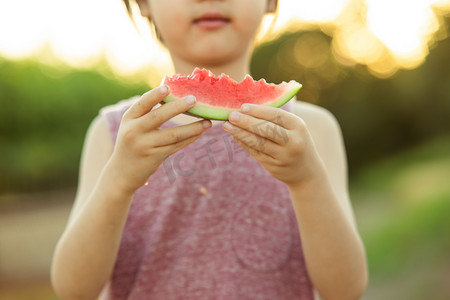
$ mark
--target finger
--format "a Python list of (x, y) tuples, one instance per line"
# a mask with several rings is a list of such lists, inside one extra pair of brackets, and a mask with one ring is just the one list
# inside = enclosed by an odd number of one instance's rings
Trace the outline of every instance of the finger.
[(164, 104), (145, 115), (142, 119), (146, 123), (149, 128), (156, 128), (162, 125), (163, 123), (177, 115), (182, 113), (188, 110), (194, 106), (196, 101), (194, 96), (190, 95), (189, 96), (172, 101)]
[(207, 120), (203, 120), (184, 125), (169, 128), (161, 129), (156, 132), (155, 139), (159, 141), (159, 146), (164, 146), (169, 145), (176, 144), (190, 138), (201, 134), (212, 126), (211, 121)]
[(296, 125), (297, 121), (297, 117), (295, 115), (288, 112), (280, 108), (273, 107), (269, 106), (259, 105), (245, 103), (241, 107), (240, 112), (244, 114), (252, 116), (256, 118), (266, 120), (276, 124), (284, 128), (289, 129), (294, 129)]
[(289, 141), (288, 134), (288, 130), (278, 124), (264, 119), (260, 119), (249, 115), (238, 112), (232, 112), (229, 117), (229, 122), (236, 126), (245, 130), (253, 133), (266, 139), (274, 142), (280, 145), (284, 145)]
[(124, 115), (125, 118), (138, 118), (146, 114), (151, 111), (154, 106), (162, 101), (169, 93), (169, 88), (165, 85), (156, 88), (151, 90), (143, 94), (140, 99), (131, 106)]
[(176, 143), (160, 147), (157, 149), (160, 149), (169, 155), (170, 155), (182, 149), (195, 141), (200, 137), (201, 137), (201, 134), (194, 136), (191, 137)]
[(251, 132), (244, 130), (234, 126), (227, 122), (224, 125), (225, 130), (231, 133), (234, 140), (239, 143), (244, 145), (249, 148), (253, 149), (254, 151), (262, 153), (275, 159), (276, 154), (282, 150), (280, 145), (277, 144), (270, 140), (264, 138), (260, 136), (256, 135)]
[[(266, 145), (264, 141), (259, 141), (239, 138), (237, 135), (234, 135), (233, 138), (240, 147), (250, 155), (256, 159), (261, 162), (272, 163), (276, 160), (272, 155), (268, 154), (268, 153), (267, 149), (271, 147), (270, 145)], [(270, 141), (265, 140), (268, 142)]]

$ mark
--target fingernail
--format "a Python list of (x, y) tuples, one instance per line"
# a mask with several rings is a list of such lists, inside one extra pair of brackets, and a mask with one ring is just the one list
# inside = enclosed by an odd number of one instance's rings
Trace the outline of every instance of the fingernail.
[(190, 95), (188, 95), (185, 99), (186, 103), (190, 104), (188, 105), (192, 105), (194, 104), (196, 100), (194, 96)]
[(225, 122), (223, 125), (224, 129), (229, 130), (229, 131), (233, 130), (233, 125), (228, 122)]
[(204, 128), (206, 129), (211, 127), (212, 125), (211, 121), (207, 120), (204, 120), (202, 123), (203, 128)]
[(164, 85), (160, 87), (161, 94), (162, 93), (164, 94), (168, 92), (168, 86), (166, 85)]
[(229, 120), (233, 122), (237, 122), (239, 119), (240, 113), (238, 112), (234, 111), (232, 112), (231, 112), (229, 116)]
[(244, 103), (241, 107), (241, 111), (244, 112), (249, 112), (250, 108), (250, 105), (245, 103), (245, 105)]

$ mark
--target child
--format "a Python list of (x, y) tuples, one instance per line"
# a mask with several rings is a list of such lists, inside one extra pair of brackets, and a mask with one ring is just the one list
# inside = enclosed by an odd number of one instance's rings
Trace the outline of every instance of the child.
[[(358, 299), (364, 292), (367, 280), (365, 253), (357, 231), (348, 195), (345, 155), (339, 127), (330, 113), (313, 105), (291, 101), (281, 109), (245, 104), (224, 123), (201, 120), (182, 114), (196, 103), (192, 96), (161, 106), (156, 106), (170, 91), (163, 85), (138, 97), (104, 109), (93, 122), (88, 132), (82, 156), (79, 187), (68, 225), (56, 248), (52, 268), (52, 282), (56, 292), (63, 299), (133, 299), (314, 299), (315, 291), (324, 299)], [(226, 73), (236, 80), (242, 80), (249, 71), (250, 50), (263, 16), (277, 9), (277, 0), (137, 0), (141, 14), (150, 19), (171, 55), (176, 72), (188, 74), (196, 67), (205, 67), (217, 74)]]

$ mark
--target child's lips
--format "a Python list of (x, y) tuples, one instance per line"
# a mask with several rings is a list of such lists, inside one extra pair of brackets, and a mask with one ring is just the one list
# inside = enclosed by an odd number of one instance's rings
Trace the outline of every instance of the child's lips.
[(207, 13), (194, 20), (194, 25), (204, 29), (218, 29), (223, 27), (227, 25), (231, 22), (230, 18), (228, 18), (220, 14), (216, 13)]

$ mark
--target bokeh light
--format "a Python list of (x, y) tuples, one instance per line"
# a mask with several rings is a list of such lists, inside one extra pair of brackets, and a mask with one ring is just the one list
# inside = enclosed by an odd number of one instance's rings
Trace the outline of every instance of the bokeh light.
[(281, 21), (280, 25), (284, 25), (289, 20), (296, 20), (307, 23), (323, 23), (332, 22), (344, 9), (350, 0), (317, 0), (313, 1), (307, 0), (298, 0), (294, 1), (279, 1), (279, 17)]
[(338, 60), (351, 64), (355, 63), (367, 65), (370, 72), (379, 77), (388, 77), (394, 74), (399, 68), (414, 68), (423, 63), (436, 38), (444, 38), (448, 35), (445, 30), (440, 30), (440, 37), (436, 37), (442, 23), (441, 16), (450, 9), (450, 1), (424, 0), (409, 1), (405, 0), (353, 0), (344, 13), (333, 21), (336, 27), (333, 46)]
[(390, 49), (400, 66), (408, 68), (415, 67), (422, 62), (427, 53), (427, 46), (433, 35), (439, 27), (439, 23), (436, 16), (433, 12), (431, 7), (432, 1), (428, 0), (421, 0), (413, 1), (399, 0), (395, 1), (387, 0), (367, 0), (368, 4), (367, 23), (368, 28)]
[[(124, 75), (132, 74), (151, 67), (153, 71), (151, 83), (155, 84), (163, 74), (170, 71), (169, 56), (157, 42), (149, 30), (145, 20), (137, 16), (136, 21), (137, 30), (129, 20), (121, 1), (98, 0), (94, 1), (85, 0), (73, 1), (44, 0), (40, 1), (0, 1), (0, 55), (13, 59), (19, 59), (48, 52), (59, 60), (74, 67), (92, 67), (102, 59), (106, 59), (116, 73)], [(320, 28), (333, 38), (333, 53), (342, 64), (366, 64), (370, 72), (379, 77), (389, 77), (401, 68), (415, 68), (424, 61), (433, 42), (438, 38), (444, 38), (448, 35), (445, 30), (441, 30), (441, 15), (450, 12), (450, 0), (320, 0), (314, 1), (298, 0), (296, 1), (280, 1), (279, 12), (274, 27), (270, 18), (265, 22), (266, 32), (268, 27), (273, 27), (266, 39), (274, 38), (287, 30), (297, 30), (314, 26)]]

